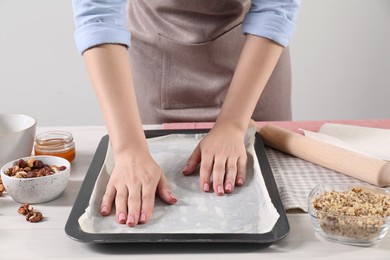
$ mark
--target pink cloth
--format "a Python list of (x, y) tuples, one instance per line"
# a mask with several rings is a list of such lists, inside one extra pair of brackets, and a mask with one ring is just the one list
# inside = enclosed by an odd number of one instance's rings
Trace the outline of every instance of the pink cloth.
[[(321, 125), (325, 123), (336, 123), (341, 124), (361, 126), (379, 128), (390, 129), (390, 119), (368, 119), (364, 120), (329, 120), (307, 121), (268, 121), (256, 122), (258, 126), (262, 126), (266, 124), (271, 124), (302, 134), (299, 130), (300, 128), (316, 132), (320, 129)], [(184, 123), (163, 123), (163, 129), (210, 129), (215, 124), (212, 122), (188, 122)]]

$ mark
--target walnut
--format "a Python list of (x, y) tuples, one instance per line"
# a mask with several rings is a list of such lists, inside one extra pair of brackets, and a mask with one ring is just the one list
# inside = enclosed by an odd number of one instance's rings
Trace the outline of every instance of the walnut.
[(326, 192), (312, 199), (311, 203), (317, 214), (322, 230), (329, 235), (333, 235), (353, 238), (358, 239), (371, 239), (377, 236), (381, 229), (381, 226), (385, 224), (386, 218), (390, 216), (390, 199), (388, 195), (376, 193), (359, 187), (353, 187), (349, 190), (340, 192), (334, 191)]
[(21, 205), (18, 210), (18, 213), (26, 216), (26, 220), (30, 222), (35, 223), (40, 221), (43, 219), (43, 215), (41, 212), (34, 210), (34, 208), (27, 203), (25, 203)]
[(0, 177), (0, 195), (1, 197), (2, 193), (6, 191), (5, 187), (2, 182), (1, 175)]
[(19, 207), (18, 212), (19, 214), (26, 215), (31, 212), (34, 211), (33, 207), (28, 204), (29, 203), (25, 203), (23, 204)]
[(19, 171), (13, 176), (16, 178), (27, 178), (27, 173), (24, 171)]
[(37, 211), (35, 211), (28, 213), (26, 216), (26, 220), (33, 223), (40, 222), (43, 218), (43, 217), (42, 213)]
[(18, 160), (13, 167), (9, 168), (4, 171), (5, 174), (11, 177), (20, 178), (30, 178), (41, 177), (50, 175), (66, 170), (66, 166), (47, 165), (40, 160), (37, 160), (33, 158), (30, 158), (27, 162), (22, 159)]

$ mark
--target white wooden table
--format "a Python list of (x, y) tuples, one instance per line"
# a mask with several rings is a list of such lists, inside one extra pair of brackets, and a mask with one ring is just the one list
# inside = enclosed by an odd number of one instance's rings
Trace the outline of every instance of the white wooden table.
[[(36, 209), (41, 211), (45, 217), (45, 221), (38, 223), (30, 223), (24, 220), (24, 216), (17, 214), (19, 204), (15, 202), (7, 195), (0, 196), (0, 259), (74, 259), (172, 259), (278, 259), (370, 259), (390, 259), (390, 233), (387, 234), (383, 241), (371, 247), (358, 247), (339, 244), (327, 241), (316, 236), (310, 222), (309, 215), (301, 213), (287, 213), (290, 226), (290, 232), (286, 238), (266, 248), (262, 248), (256, 245), (204, 244), (163, 244), (157, 245), (153, 244), (86, 244), (72, 240), (65, 233), (64, 228), (73, 204), (100, 140), (106, 133), (105, 128), (100, 126), (87, 126), (83, 127), (38, 127), (37, 132), (55, 129), (71, 131), (74, 136), (76, 144), (77, 156), (72, 166), (70, 182), (64, 194), (57, 200), (43, 204), (35, 205)], [(145, 126), (145, 129), (159, 128), (160, 126)]]

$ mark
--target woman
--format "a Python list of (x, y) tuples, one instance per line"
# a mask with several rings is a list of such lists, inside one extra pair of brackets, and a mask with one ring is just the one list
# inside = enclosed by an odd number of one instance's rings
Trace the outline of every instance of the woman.
[(83, 55), (108, 131), (115, 158), (115, 166), (106, 189), (101, 206), (101, 215), (109, 215), (115, 202), (117, 222), (131, 226), (148, 222), (152, 215), (156, 191), (165, 203), (173, 204), (177, 201), (163, 172), (150, 155), (141, 124), (187, 121), (215, 121), (215, 125), (194, 150), (183, 173), (188, 176), (200, 163), (200, 190), (207, 192), (213, 190), (218, 195), (233, 192), (235, 186), (242, 186), (245, 182), (246, 154), (243, 139), (250, 120), (287, 120), (291, 118), (289, 57), (287, 47), (294, 30), (299, 6), (299, 0), (165, 0), (130, 0), (127, 5), (124, 0), (73, 0), (76, 29), (75, 37), (78, 49)]

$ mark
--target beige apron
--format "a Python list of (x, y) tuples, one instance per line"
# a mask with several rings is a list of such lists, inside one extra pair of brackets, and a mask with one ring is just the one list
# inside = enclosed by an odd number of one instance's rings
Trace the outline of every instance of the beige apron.
[[(241, 31), (241, 23), (250, 6), (251, 1), (241, 0), (129, 0), (128, 24), (132, 35), (131, 46), (129, 52), (139, 109), (144, 124), (154, 124), (168, 122), (209, 121), (215, 121), (234, 72), (245, 37)], [(290, 62), (288, 50), (286, 48), (258, 103), (252, 118), (256, 120), (291, 120), (291, 81)]]

